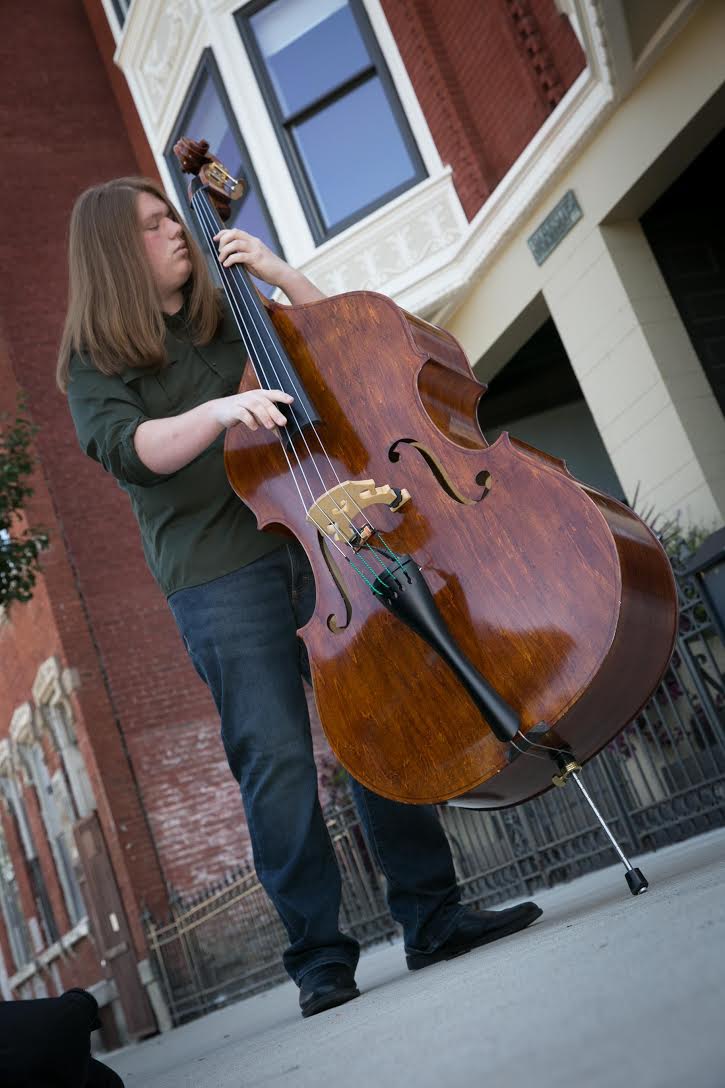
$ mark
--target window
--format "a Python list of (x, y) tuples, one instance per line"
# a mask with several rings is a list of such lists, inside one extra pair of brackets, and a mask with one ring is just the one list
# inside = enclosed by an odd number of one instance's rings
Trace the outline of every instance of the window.
[(72, 832), (73, 813), (67, 789), (61, 771), (51, 779), (40, 744), (25, 747), (23, 754), (38, 797), (41, 813), (62, 889), (71, 925), (75, 925), (86, 913), (81, 893), (76, 869), (79, 859)]
[(51, 731), (56, 748), (61, 756), (64, 772), (73, 800), (74, 818), (83, 818), (96, 808), (95, 800), (83, 757), (79, 749), (67, 705), (64, 701), (53, 702), (40, 706), (44, 719)]
[(131, 5), (132, 0), (111, 0), (112, 7), (117, 18), (120, 29), (123, 27)]
[(57, 860), (63, 871), (59, 873), (64, 890), (71, 923), (75, 924), (87, 914), (79, 885), (78, 873), (80, 868), (80, 858), (73, 831), (76, 815), (63, 771), (59, 769), (51, 778), (48, 791), (54, 810), (56, 835), (54, 852)]
[(319, 244), (423, 179), (426, 172), (360, 0), (269, 0), (244, 6), (235, 16), (315, 239)]
[[(36, 849), (21, 792), (16, 779), (4, 776), (0, 781), (0, 793), (8, 801), (10, 815), (13, 819), (18, 840), (22, 845), (27, 873), (39, 919), (43, 929), (43, 934), (46, 944), (51, 944), (58, 938), (59, 934)], [(32, 929), (32, 918), (28, 924)]]
[[(210, 50), (206, 50), (192, 82), (187, 100), (180, 113), (165, 152), (165, 158), (174, 181), (182, 208), (188, 208), (187, 192), (190, 176), (183, 173), (173, 152), (173, 145), (183, 136), (196, 140), (207, 140), (211, 151), (234, 177), (244, 177), (246, 184), (246, 193), (240, 200), (232, 202), (230, 217), (225, 226), (240, 228), (261, 239), (275, 252), (281, 254), (280, 244), (260, 192), (259, 186), (240, 132), (228, 101), (214, 57)], [(268, 296), (274, 291), (274, 287), (257, 281), (260, 290)], [(190, 218), (191, 226), (196, 229), (194, 221)]]
[(4, 919), (11, 949), (16, 968), (20, 969), (33, 960), (32, 953), (24, 920), (16, 878), (14, 869), (4, 836), (0, 829), (0, 910)]

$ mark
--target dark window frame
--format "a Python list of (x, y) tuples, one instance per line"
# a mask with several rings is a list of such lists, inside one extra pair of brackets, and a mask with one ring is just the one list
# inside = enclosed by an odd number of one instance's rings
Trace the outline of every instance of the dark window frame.
[[(318, 246), (426, 179), (429, 175), (386, 63), (361, 0), (346, 0), (371, 58), (370, 66), (283, 121), (274, 88), (251, 26), (251, 18), (274, 0), (255, 0), (234, 12), (234, 18), (267, 108), (276, 135), (315, 242)], [(413, 179), (400, 184), (343, 219), (330, 228), (326, 228), (318, 202), (291, 134), (293, 127), (377, 76), (392, 115), (414, 168)]]
[[(177, 198), (187, 221), (206, 255), (205, 243), (200, 237), (195, 218), (190, 212), (188, 197), (188, 184), (192, 175), (181, 175), (173, 147), (180, 137), (186, 135), (180, 128), (180, 119), (193, 111), (203, 86), (205, 77), (211, 80), (218, 96), (237, 145), (242, 161), (242, 173), (248, 192), (254, 192), (259, 202), (261, 212), (276, 247), (276, 251), (283, 259), (285, 254), (253, 166), (251, 158), (230, 102), (212, 48), (207, 46), (202, 53), (186, 94), (175, 120), (171, 135), (164, 150), (164, 159), (175, 186)], [(216, 149), (210, 148), (210, 153), (215, 153)]]
[(125, 21), (129, 14), (132, 0), (126, 0), (125, 4), (117, 0), (110, 0), (120, 29), (124, 29)]

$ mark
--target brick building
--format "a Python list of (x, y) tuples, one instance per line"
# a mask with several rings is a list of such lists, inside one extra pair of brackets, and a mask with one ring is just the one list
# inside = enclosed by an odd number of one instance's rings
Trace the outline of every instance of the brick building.
[(51, 0), (43, 5), (4, 4), (2, 14), (4, 145), (12, 151), (3, 174), (2, 280), (0, 284), (0, 410), (12, 413), (21, 389), (37, 429), (35, 493), (25, 513), (30, 524), (46, 527), (52, 541), (34, 599), (0, 619), (0, 997), (43, 996), (77, 984), (92, 988), (103, 1008), (106, 1046), (169, 1024), (144, 946), (140, 912), (164, 913), (173, 890), (189, 891), (227, 872), (247, 851), (238, 794), (224, 762), (213, 703), (187, 661), (164, 599), (147, 573), (127, 499), (79, 450), (64, 402), (53, 386), (54, 356), (64, 311), (66, 227), (73, 200), (84, 187), (123, 174), (156, 175), (181, 206), (183, 187), (170, 149), (180, 135), (208, 139), (232, 171), (242, 168), (251, 186), (235, 222), (268, 241), (330, 294), (355, 288), (377, 289), (457, 335), (490, 391), (482, 403), (482, 423), (489, 437), (504, 427), (568, 460), (574, 473), (616, 494), (641, 497), (661, 510), (714, 528), (725, 511), (724, 429), (725, 259), (709, 163), (722, 150), (725, 10), (716, 0), (633, 6), (618, 0), (310, 0)]

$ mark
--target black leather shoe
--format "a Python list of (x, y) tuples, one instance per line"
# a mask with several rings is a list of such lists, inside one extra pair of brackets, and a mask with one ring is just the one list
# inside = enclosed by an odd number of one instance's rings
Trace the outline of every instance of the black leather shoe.
[(469, 912), (463, 916), (455, 929), (443, 944), (431, 953), (411, 952), (406, 955), (407, 966), (411, 970), (418, 970), (435, 963), (453, 958), (481, 946), (525, 928), (544, 913), (534, 902), (529, 901), (507, 909), (496, 911)]
[(354, 973), (347, 965), (335, 963), (315, 968), (304, 975), (301, 981), (299, 1000), (302, 1016), (306, 1018), (326, 1010), (343, 1004), (359, 996), (360, 992), (355, 983)]

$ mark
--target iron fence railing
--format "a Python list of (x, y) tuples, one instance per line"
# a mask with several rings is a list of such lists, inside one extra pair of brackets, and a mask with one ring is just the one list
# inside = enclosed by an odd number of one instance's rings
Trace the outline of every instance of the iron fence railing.
[[(678, 575), (681, 615), (676, 649), (664, 680), (638, 718), (584, 769), (584, 778), (590, 795), (627, 853), (645, 852), (725, 823), (725, 651), (693, 577)], [(161, 925), (147, 916), (145, 927), (154, 962), (175, 1024), (182, 1022), (241, 997), (251, 995), (285, 978), (280, 956), (286, 942), (284, 930), (252, 871), (247, 867), (190, 900), (175, 901), (170, 918)], [(450, 840), (465, 902), (484, 907), (570, 879), (614, 861), (610, 845), (580, 793), (571, 787), (550, 792), (515, 808), (485, 813), (443, 806), (440, 815)], [(352, 802), (347, 798), (326, 812), (343, 879), (342, 926), (365, 946), (397, 935), (398, 930), (387, 909), (384, 882), (368, 853)]]

